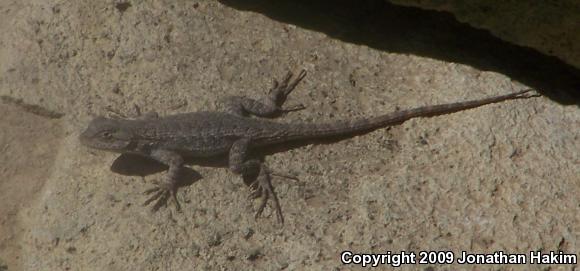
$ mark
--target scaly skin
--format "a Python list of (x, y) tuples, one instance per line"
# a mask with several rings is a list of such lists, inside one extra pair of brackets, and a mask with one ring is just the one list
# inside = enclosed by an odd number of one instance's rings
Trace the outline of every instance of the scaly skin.
[(265, 208), (268, 199), (272, 198), (279, 222), (283, 223), (283, 217), (279, 202), (270, 181), (270, 175), (275, 175), (259, 160), (246, 157), (249, 149), (298, 140), (356, 134), (401, 123), (411, 118), (426, 117), (451, 113), (505, 100), (527, 98), (539, 96), (526, 90), (505, 95), (463, 102), (429, 106), (400, 111), (375, 117), (320, 124), (300, 124), (280, 123), (246, 116), (249, 114), (262, 117), (273, 117), (286, 112), (303, 109), (302, 104), (285, 109), (281, 107), (288, 96), (296, 86), (306, 75), (306, 71), (301, 71), (297, 78), (292, 80), (292, 73), (288, 73), (281, 83), (274, 81), (274, 85), (267, 96), (258, 101), (242, 97), (230, 97), (225, 101), (227, 112), (197, 112), (158, 117), (156, 113), (151, 113), (137, 119), (111, 119), (100, 117), (94, 119), (80, 137), (82, 144), (92, 148), (122, 153), (133, 153), (149, 157), (169, 166), (165, 181), (158, 183), (156, 187), (145, 191), (153, 194), (145, 203), (156, 201), (153, 209), (159, 209), (171, 196), (179, 211), (180, 206), (176, 197), (177, 185), (177, 175), (182, 166), (184, 157), (206, 157), (227, 155), (230, 169), (235, 173), (244, 176), (256, 176), (254, 182), (250, 185), (252, 198), (261, 197), (262, 201), (255, 217), (259, 216)]

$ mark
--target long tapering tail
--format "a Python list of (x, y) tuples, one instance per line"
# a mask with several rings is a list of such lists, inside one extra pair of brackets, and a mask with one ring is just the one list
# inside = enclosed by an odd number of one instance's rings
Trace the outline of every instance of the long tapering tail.
[(293, 135), (289, 135), (289, 139), (303, 139), (346, 135), (358, 133), (398, 124), (410, 119), (420, 117), (429, 117), (451, 113), (477, 107), (488, 104), (514, 99), (522, 99), (541, 96), (536, 93), (531, 93), (531, 88), (521, 91), (505, 95), (497, 96), (475, 100), (445, 104), (420, 107), (412, 109), (399, 111), (375, 117), (345, 121), (340, 121), (322, 124), (301, 124), (299, 129)]

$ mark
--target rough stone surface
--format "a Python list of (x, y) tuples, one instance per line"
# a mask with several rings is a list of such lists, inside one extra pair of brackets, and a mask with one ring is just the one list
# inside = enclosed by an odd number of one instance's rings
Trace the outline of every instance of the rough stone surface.
[[(338, 259), (341, 251), (371, 252), (436, 250), (526, 253), (531, 250), (579, 252), (580, 244), (580, 155), (580, 113), (576, 106), (565, 106), (545, 97), (505, 102), (445, 116), (408, 121), (402, 125), (331, 144), (310, 145), (266, 157), (269, 168), (298, 175), (300, 181), (274, 180), (287, 222), (282, 228), (277, 224), (271, 208), (266, 208), (264, 217), (254, 221), (253, 210), (259, 202), (248, 202), (246, 185), (226, 169), (192, 165), (204, 178), (179, 191), (184, 213), (165, 208), (153, 214), (141, 205), (145, 199), (141, 192), (163, 173), (143, 177), (118, 174), (109, 170), (117, 155), (82, 148), (77, 136), (93, 116), (117, 111), (128, 116), (135, 114), (133, 105), (164, 114), (219, 108), (217, 101), (223, 96), (243, 94), (256, 97), (268, 89), (272, 78), (281, 76), (288, 70), (308, 69), (309, 74), (288, 101), (306, 104), (308, 109), (288, 115), (282, 121), (319, 121), (379, 114), (401, 108), (471, 99), (509, 92), (527, 87), (502, 73), (484, 71), (468, 65), (351, 42), (219, 1), (104, 1), (2, 0), (0, 6), (0, 91), (2, 98), (0, 131), (0, 206), (8, 206), (0, 221), (0, 270), (336, 270), (345, 268)], [(547, 265), (513, 266), (527, 270), (546, 270)], [(420, 270), (453, 268), (436, 265), (416, 266)], [(327, 20), (339, 24), (341, 16)], [(421, 40), (411, 37), (412, 44)]]
[(510, 1), (498, 0), (492, 1), (488, 0), (480, 1), (448, 0), (389, 0), (391, 3), (449, 12), (455, 15), (457, 19), (478, 28), (489, 30), (494, 35), (500, 38), (513, 43), (534, 48), (545, 54), (555, 56), (576, 67), (580, 68), (580, 13), (580, 2), (576, 0), (536, 1), (528, 1), (524, 0)]

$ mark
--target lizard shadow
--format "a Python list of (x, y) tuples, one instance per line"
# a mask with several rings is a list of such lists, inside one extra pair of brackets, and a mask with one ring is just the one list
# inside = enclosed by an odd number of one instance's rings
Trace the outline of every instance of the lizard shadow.
[[(119, 156), (114, 160), (110, 168), (111, 171), (118, 174), (128, 176), (136, 176), (143, 177), (163, 172), (168, 170), (168, 166), (148, 157), (140, 155), (126, 153)], [(228, 168), (228, 163), (227, 156), (221, 154), (221, 156), (202, 158), (185, 157), (185, 165), (194, 165), (203, 167), (220, 168)], [(187, 167), (182, 167), (177, 178), (178, 182), (178, 187), (190, 186), (204, 178), (198, 172), (191, 168)], [(271, 148), (266, 152), (251, 152), (248, 158), (257, 159), (263, 162), (264, 156), (283, 151), (283, 149)], [(257, 172), (253, 172), (241, 177), (247, 186), (257, 177)], [(298, 147), (303, 145), (295, 145)]]
[[(364, 45), (381, 51), (422, 56), (450, 62), (468, 65), (480, 70), (498, 72), (512, 79), (523, 83), (555, 101), (564, 105), (580, 104), (580, 70), (555, 57), (543, 54), (531, 48), (516, 45), (497, 38), (487, 31), (474, 28), (466, 24), (458, 22), (453, 15), (449, 13), (395, 5), (383, 0), (280, 0), (276, 1), (260, 0), (220, 0), (220, 3), (236, 9), (257, 12), (275, 20), (296, 25), (303, 28), (324, 33), (331, 38), (350, 43)], [(534, 36), (534, 33), (522, 33), (523, 36)], [(538, 30), (530, 28), (522, 31), (534, 32)]]
[[(119, 155), (112, 163), (110, 170), (115, 173), (127, 176), (136, 176), (143, 177), (163, 172), (168, 170), (168, 166), (148, 157), (140, 155), (127, 153)], [(215, 168), (228, 168), (227, 156), (223, 155), (219, 156), (206, 158), (197, 158), (185, 157), (184, 164)], [(189, 167), (182, 167), (177, 177), (177, 189), (187, 186), (190, 186), (201, 180), (203, 176), (193, 169)], [(241, 176), (243, 182), (247, 187), (256, 180), (258, 172), (249, 172), (248, 174)], [(276, 152), (275, 150), (268, 153), (249, 153), (249, 158), (257, 159), (263, 162), (265, 156)], [(166, 204), (168, 199), (166, 198), (161, 205)]]
[[(126, 153), (118, 156), (111, 165), (110, 170), (115, 173), (126, 176), (133, 176), (144, 177), (169, 170), (167, 166), (151, 158), (145, 156), (134, 154)], [(321, 139), (316, 139), (300, 140), (251, 150), (247, 157), (250, 159), (257, 159), (263, 162), (266, 156), (313, 144), (320, 145), (330, 144), (359, 135), (357, 134), (346, 136), (338, 136)], [(185, 157), (185, 165), (191, 165), (214, 168), (228, 168), (228, 160), (226, 155), (203, 158), (197, 158)], [(190, 186), (204, 178), (203, 176), (193, 169), (189, 167), (182, 167), (177, 178), (178, 183), (178, 187)], [(249, 174), (241, 177), (245, 185), (251, 184), (257, 178), (257, 172), (253, 172)], [(360, 135), (367, 133), (361, 131)]]
[[(162, 164), (150, 158), (135, 154), (122, 154), (115, 159), (110, 168), (111, 171), (115, 173), (127, 176), (138, 176), (143, 177), (168, 170), (168, 166)], [(178, 188), (179, 187), (189, 186), (203, 178), (197, 171), (187, 167), (182, 167), (177, 177)]]

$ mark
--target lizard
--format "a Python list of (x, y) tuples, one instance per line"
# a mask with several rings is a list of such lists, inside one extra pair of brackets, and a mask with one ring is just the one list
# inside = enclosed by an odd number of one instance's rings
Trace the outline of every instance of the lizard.
[(146, 190), (145, 194), (151, 195), (144, 204), (147, 205), (153, 202), (154, 211), (167, 204), (170, 198), (177, 210), (181, 210), (177, 195), (178, 186), (177, 177), (186, 157), (201, 158), (221, 156), (227, 159), (229, 169), (234, 173), (243, 177), (251, 175), (253, 179), (249, 182), (250, 199), (262, 198), (255, 214), (256, 219), (261, 215), (271, 197), (278, 221), (282, 224), (284, 219), (278, 198), (271, 183), (271, 176), (289, 177), (271, 171), (262, 161), (249, 157), (249, 151), (256, 149), (293, 141), (341, 136), (352, 136), (381, 128), (400, 124), (409, 119), (447, 114), (505, 100), (539, 97), (529, 89), (503, 95), (467, 101), (436, 105), (430, 105), (407, 110), (400, 110), (382, 115), (351, 120), (341, 120), (324, 123), (282, 123), (264, 119), (306, 108), (301, 104), (289, 107), (282, 107), (289, 95), (306, 75), (306, 71), (302, 70), (296, 77), (290, 72), (279, 82), (275, 80), (267, 95), (259, 99), (253, 99), (242, 96), (231, 96), (224, 99), (225, 111), (202, 111), (170, 115), (161, 117), (154, 111), (133, 119), (125, 118), (108, 118), (100, 116), (93, 119), (80, 135), (80, 143), (91, 148), (121, 153), (130, 153), (145, 156), (169, 166), (164, 180), (157, 182), (153, 188)]

